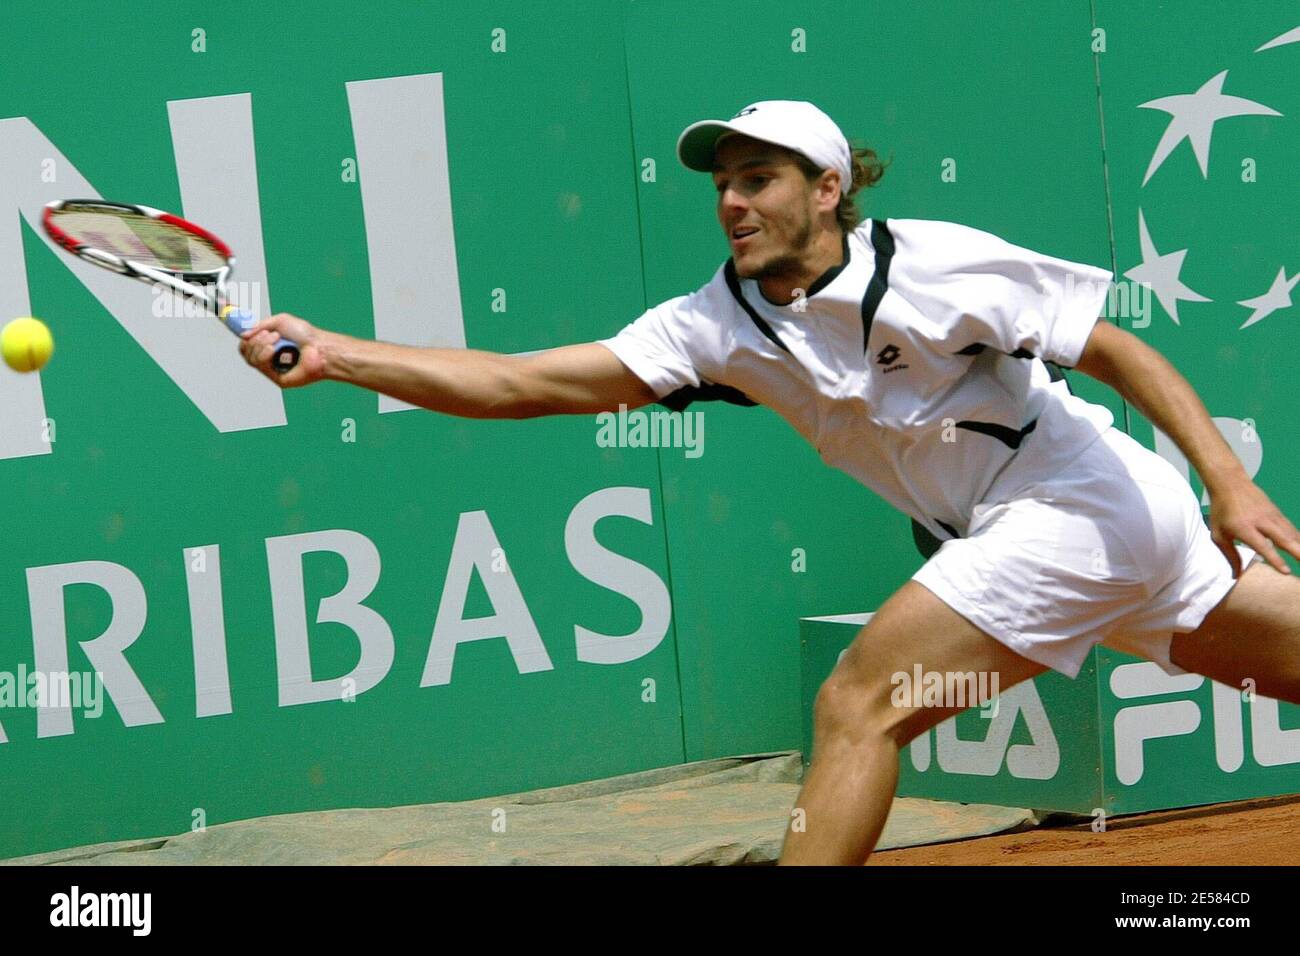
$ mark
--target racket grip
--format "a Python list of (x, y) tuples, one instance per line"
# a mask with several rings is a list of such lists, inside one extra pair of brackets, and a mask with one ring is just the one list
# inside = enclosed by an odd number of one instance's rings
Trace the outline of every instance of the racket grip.
[[(272, 365), (278, 373), (288, 372), (296, 366), (300, 357), (300, 350), (297, 344), (286, 338), (281, 338), (276, 344), (272, 361)], [(239, 335), (256, 325), (256, 320), (251, 313), (232, 306), (227, 306), (222, 310), (221, 317), (222, 321), (234, 334)]]

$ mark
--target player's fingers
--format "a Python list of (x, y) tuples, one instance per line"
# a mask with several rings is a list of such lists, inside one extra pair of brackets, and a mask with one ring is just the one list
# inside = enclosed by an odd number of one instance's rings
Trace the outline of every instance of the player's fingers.
[(244, 333), (241, 337), (238, 347), (241, 354), (249, 364), (255, 364), (256, 343), (248, 333)]
[(1284, 516), (1280, 516), (1275, 524), (1275, 533), (1270, 536), (1279, 544), (1293, 557), (1300, 561), (1300, 531)]
[(240, 337), (244, 339), (249, 339), (260, 335), (269, 332), (278, 334), (276, 319), (280, 318), (278, 315), (265, 319), (264, 318), (240, 333)]
[(1266, 559), (1270, 565), (1280, 573), (1291, 574), (1289, 567), (1279, 554), (1272, 541), (1264, 533), (1254, 532), (1242, 536), (1242, 541)]
[(271, 367), (272, 352), (268, 339), (274, 342), (273, 336), (261, 336), (241, 342), (240, 347), (248, 364), (269, 376), (273, 374)]
[(279, 330), (271, 327), (278, 323), (274, 320), (284, 318), (301, 322), (286, 314), (279, 314), (241, 333), (240, 337), (239, 348), (247, 363), (260, 371), (282, 388), (290, 388), (305, 384), (308, 379), (306, 371), (301, 364), (288, 373), (281, 374), (274, 366), (275, 347), (284, 337)]
[(267, 370), (274, 344), (279, 341), (279, 337), (275, 332), (264, 330), (255, 334), (245, 341), (253, 356), (252, 363), (263, 370)]
[(310, 339), (314, 330), (306, 321), (288, 313), (277, 313), (268, 318), (263, 320), (253, 327), (253, 331), (269, 330), (281, 337), (290, 338), (304, 345)]

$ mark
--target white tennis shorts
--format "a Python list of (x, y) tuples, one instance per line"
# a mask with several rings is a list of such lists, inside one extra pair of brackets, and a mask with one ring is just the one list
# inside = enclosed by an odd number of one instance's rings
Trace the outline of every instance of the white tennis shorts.
[[(1228, 560), (1213, 542), (1194, 491), (1173, 466), (1113, 426), (1060, 473), (1047, 481), (1021, 489), (1009, 500), (976, 506), (967, 538), (948, 540), (912, 577), (964, 617), (1020, 655), (1075, 678), (1093, 646), (1100, 644), (1153, 660), (1170, 674), (1186, 673), (1168, 659), (1173, 634), (1195, 630), (1235, 583)], [(1243, 569), (1255, 558), (1255, 551), (1238, 543)]]

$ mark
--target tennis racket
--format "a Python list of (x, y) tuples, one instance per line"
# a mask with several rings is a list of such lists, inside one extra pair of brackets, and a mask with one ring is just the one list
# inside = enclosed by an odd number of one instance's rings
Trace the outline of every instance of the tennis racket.
[[(151, 283), (161, 283), (203, 305), (237, 336), (257, 323), (253, 315), (226, 302), (226, 287), (235, 261), (229, 247), (212, 233), (181, 218), (150, 207), (93, 200), (57, 200), (46, 205), (43, 217), (45, 231), (59, 246), (82, 259), (120, 274)], [(276, 343), (272, 365), (279, 374), (295, 368), (301, 354), (298, 345), (283, 337)]]

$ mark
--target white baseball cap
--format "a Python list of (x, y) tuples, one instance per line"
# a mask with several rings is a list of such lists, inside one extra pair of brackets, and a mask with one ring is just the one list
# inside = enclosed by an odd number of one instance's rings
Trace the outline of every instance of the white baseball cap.
[(774, 100), (753, 103), (740, 110), (729, 120), (705, 120), (693, 123), (681, 133), (677, 146), (678, 158), (688, 169), (712, 173), (715, 147), (719, 139), (731, 133), (738, 133), (793, 150), (805, 156), (819, 168), (836, 170), (839, 174), (842, 193), (852, 186), (851, 153), (846, 137), (832, 119), (812, 103), (804, 101)]

